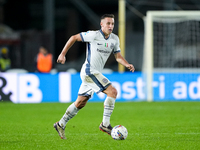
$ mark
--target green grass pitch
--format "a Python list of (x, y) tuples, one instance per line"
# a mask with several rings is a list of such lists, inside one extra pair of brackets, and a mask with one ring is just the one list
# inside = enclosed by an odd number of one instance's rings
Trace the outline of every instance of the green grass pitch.
[(103, 110), (103, 103), (94, 103), (90, 102), (67, 124), (65, 132), (67, 139), (65, 140), (60, 139), (57, 133), (53, 127), (53, 123), (59, 120), (62, 116), (70, 103), (51, 103), (29, 104), (15, 104), (7, 102), (0, 102), (0, 150), (52, 150), (59, 150), (63, 149), (70, 150), (145, 150), (200, 150), (200, 102), (122, 102), (116, 102), (114, 111), (111, 117), (111, 122), (112, 126), (120, 124), (124, 125), (128, 130), (128, 136), (126, 140), (120, 141), (113, 140), (109, 135), (100, 131), (98, 127), (102, 120)]

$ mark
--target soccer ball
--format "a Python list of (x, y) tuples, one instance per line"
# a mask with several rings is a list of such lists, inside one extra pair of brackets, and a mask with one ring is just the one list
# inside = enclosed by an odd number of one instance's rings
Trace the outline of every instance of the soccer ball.
[(112, 129), (111, 134), (112, 138), (115, 140), (125, 140), (126, 139), (128, 135), (128, 131), (127, 130), (124, 126), (120, 125), (117, 125)]

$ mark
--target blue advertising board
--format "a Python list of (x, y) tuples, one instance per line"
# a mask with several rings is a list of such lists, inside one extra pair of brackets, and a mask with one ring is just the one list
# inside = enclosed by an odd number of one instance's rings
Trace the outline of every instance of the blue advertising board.
[(196, 100), (200, 100), (200, 74), (198, 73), (155, 73), (154, 75), (153, 88), (154, 92), (153, 97), (154, 95), (154, 101), (172, 101), (177, 100), (186, 101), (191, 100), (195, 101)]
[[(51, 74), (29, 73), (22, 74), (12, 73), (0, 73), (0, 100), (9, 100), (15, 103), (30, 103), (53, 102), (72, 102), (76, 100), (78, 93), (79, 87), (81, 83), (80, 74), (71, 74), (64, 72), (56, 74)], [(154, 73), (152, 86), (153, 88), (153, 101), (200, 101), (200, 74), (196, 73)], [(145, 81), (141, 72), (136, 72), (134, 73), (119, 73), (105, 74), (106, 77), (111, 81), (113, 86), (117, 89), (118, 93), (116, 101), (146, 101), (146, 96), (145, 89), (146, 85)], [(94, 94), (90, 100), (92, 102), (105, 101), (106, 95), (102, 93)]]

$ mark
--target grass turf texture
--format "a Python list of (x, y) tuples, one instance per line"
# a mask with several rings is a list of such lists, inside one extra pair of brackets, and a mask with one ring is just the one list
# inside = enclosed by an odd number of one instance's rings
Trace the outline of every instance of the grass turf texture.
[(71, 104), (67, 103), (51, 103), (29, 104), (15, 104), (7, 102), (0, 102), (0, 120), (1, 124), (0, 131), (0, 149), (5, 150), (17, 149), (24, 150), (39, 149), (54, 150), (58, 149), (77, 150), (75, 149), (84, 150), (96, 150), (100, 149), (111, 150), (116, 150), (120, 149), (127, 150), (154, 150), (159, 149), (167, 150), (165, 149), (174, 150), (200, 150), (200, 102), (154, 102), (150, 103), (146, 102), (129, 102), (123, 103), (117, 102), (113, 113), (111, 117), (111, 122), (112, 126), (120, 124), (124, 125), (128, 130), (128, 136), (126, 140), (120, 141), (113, 140), (109, 135), (100, 131), (98, 127), (102, 120), (103, 108), (103, 103), (89, 103), (67, 124), (66, 131), (66, 140), (61, 140), (52, 125), (61, 118), (66, 109)]

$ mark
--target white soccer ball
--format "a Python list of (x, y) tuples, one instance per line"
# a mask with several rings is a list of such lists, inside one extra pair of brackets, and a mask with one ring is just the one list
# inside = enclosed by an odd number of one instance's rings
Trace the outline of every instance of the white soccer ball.
[(120, 125), (116, 125), (115, 128), (114, 126), (111, 132), (111, 135), (114, 140), (125, 140), (126, 139), (128, 135), (128, 131), (127, 130), (124, 126)]

